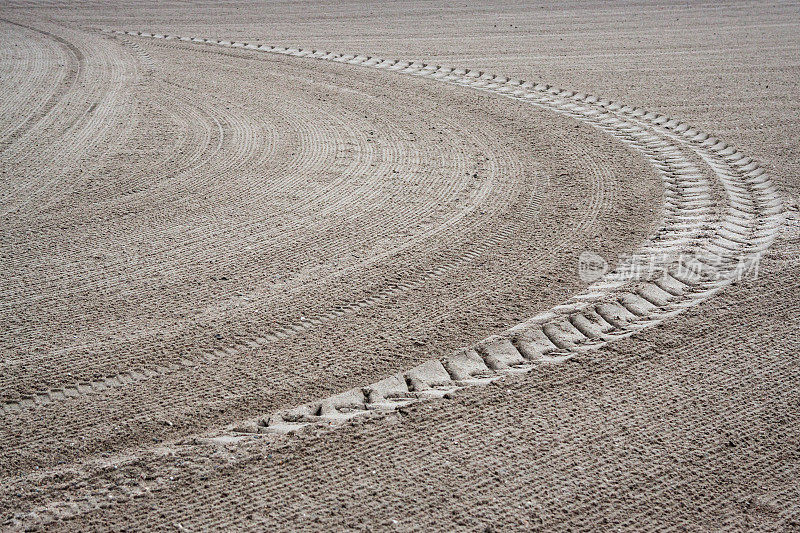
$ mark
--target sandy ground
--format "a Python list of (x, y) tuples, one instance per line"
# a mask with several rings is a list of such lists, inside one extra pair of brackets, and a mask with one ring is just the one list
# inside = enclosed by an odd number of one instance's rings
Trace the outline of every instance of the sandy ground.
[(592, 4), (452, 6), (442, 10), (413, 2), (380, 6), (297, 4), (143, 7), (47, 4), (5, 3), (0, 24), (3, 105), (0, 156), (2, 187), (3, 397), (9, 406), (1, 420), (4, 524), (74, 528), (245, 527), (468, 530), (591, 527), (800, 528), (797, 487), (797, 256), (800, 234), (792, 208), (784, 232), (762, 261), (759, 278), (734, 285), (682, 316), (561, 365), (539, 365), (533, 372), (337, 429), (210, 447), (191, 438), (210, 429), (369, 383), (507, 328), (585, 288), (575, 266), (583, 249), (613, 259), (636, 249), (662, 218), (662, 184), (642, 154), (580, 122), (491, 94), (342, 65), (197, 44), (104, 34), (101, 29), (136, 30), (315, 47), (473, 67), (597, 94), (689, 120), (765, 163), (792, 207), (798, 194), (798, 6), (747, 4)]

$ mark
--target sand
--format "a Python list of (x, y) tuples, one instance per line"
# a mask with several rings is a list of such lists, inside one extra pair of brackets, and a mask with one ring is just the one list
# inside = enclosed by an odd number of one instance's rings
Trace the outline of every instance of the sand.
[[(795, 6), (502, 5), (438, 10), (414, 3), (392, 6), (241, 5), (183, 12), (167, 7), (27, 6), (18, 2), (4, 8), (2, 136), (3, 353), (3, 512), (7, 527), (130, 528), (451, 529), (607, 527), (778, 528), (797, 526), (795, 409), (797, 329), (797, 35)], [(766, 241), (758, 278), (674, 294), (600, 342), (561, 346), (547, 358), (527, 359), (508, 372), (483, 341), (593, 288), (577, 272), (578, 254), (588, 249), (611, 261), (649, 245), (660, 228), (692, 209), (706, 210), (713, 231), (727, 209), (729, 192), (759, 219), (734, 252), (744, 258)], [(732, 155), (713, 143), (694, 152), (680, 144), (681, 162), (654, 160), (655, 141), (626, 139), (622, 122), (599, 128), (592, 118), (465, 85), (361, 66), (227, 46), (234, 40), (466, 67), (604, 97), (674, 117), (732, 144)], [(492, 384), (451, 391), (452, 382), (435, 384), (426, 396), (448, 396), (338, 423), (350, 405), (287, 436), (267, 427), (292, 425), (285, 411), (365, 386), (429, 360), (445, 360), (462, 346), (475, 346), (487, 362)], [(751, 156), (768, 171), (781, 207), (774, 209), (761, 181), (724, 188), (726, 171), (709, 167), (703, 155), (748, 167)], [(668, 181), (678, 164), (695, 166), (696, 193)], [(112, 30), (223, 39), (222, 45), (117, 33)]]

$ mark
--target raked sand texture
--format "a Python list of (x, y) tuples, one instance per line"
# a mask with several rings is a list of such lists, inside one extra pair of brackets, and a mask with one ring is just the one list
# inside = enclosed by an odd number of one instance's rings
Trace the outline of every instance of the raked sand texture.
[[(587, 528), (785, 529), (800, 526), (797, 487), (798, 298), (800, 229), (797, 213), (799, 6), (748, 4), (479, 4), (437, 8), (419, 2), (375, 5), (299, 3), (131, 6), (111, 3), (7, 2), (0, 15), (1, 122), (2, 326), (1, 521), (7, 528), (229, 528), (453, 530)], [(578, 276), (582, 251), (608, 259), (611, 270), (597, 281)], [(653, 256), (656, 265), (633, 280), (625, 271)]]

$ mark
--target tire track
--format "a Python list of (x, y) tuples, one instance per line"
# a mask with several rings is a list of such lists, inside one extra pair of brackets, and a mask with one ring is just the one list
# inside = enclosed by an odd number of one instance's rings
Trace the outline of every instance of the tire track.
[[(665, 206), (671, 217), (644, 251), (650, 253), (657, 249), (664, 256), (644, 275), (632, 274), (628, 264), (609, 274), (566, 303), (534, 317), (503, 334), (488, 338), (443, 360), (432, 359), (404, 373), (315, 402), (262, 417), (243, 425), (230, 426), (228, 433), (292, 432), (311, 424), (331, 425), (379, 411), (394, 410), (417, 401), (447, 396), (461, 388), (489, 383), (508, 372), (529, 372), (537, 362), (563, 360), (647, 328), (705, 300), (753, 268), (777, 236), (784, 222), (781, 196), (760, 165), (731, 146), (676, 119), (583, 94), (469, 70), (430, 65), (420, 62), (396, 61), (360, 55), (342, 55), (317, 51), (197, 39), (177, 38), (219, 46), (259, 49), (266, 52), (341, 62), (423, 76), (517, 98), (568, 115), (620, 136), (635, 133), (665, 178)], [(691, 151), (709, 167), (726, 192), (723, 206), (712, 206), (711, 187), (697, 168), (681, 153)], [(708, 214), (712, 207), (724, 210), (724, 216), (709, 220)], [(142, 37), (171, 38), (167, 36), (139, 33)]]
[[(460, 258), (437, 269), (425, 272), (421, 278), (411, 283), (402, 282), (394, 283), (370, 297), (348, 304), (338, 306), (329, 312), (294, 323), (289, 324), (271, 333), (225, 350), (219, 348), (213, 352), (202, 354), (206, 362), (227, 357), (263, 346), (268, 343), (294, 336), (340, 316), (383, 301), (396, 295), (402, 291), (418, 288), (422, 284), (460, 266), (465, 262), (479, 256), (489, 246), (496, 244), (497, 240), (510, 237), (502, 231), (496, 235), (494, 239), (485, 242), (483, 249), (471, 250)], [(39, 403), (48, 403), (53, 400), (60, 400), (87, 393), (100, 392), (104, 390), (151, 377), (176, 371), (186, 367), (192, 367), (198, 362), (190, 359), (181, 359), (178, 363), (150, 368), (138, 368), (116, 374), (100, 380), (82, 382), (57, 389), (26, 394), (18, 401), (7, 402), (5, 410), (12, 413), (24, 407), (31, 407)], [(579, 228), (589, 219), (593, 219), (598, 211), (598, 204), (592, 202), (586, 212)], [(488, 86), (483, 79), (477, 81), (465, 80), (473, 85), (477, 83), (479, 87)]]
[[(702, 252), (735, 242), (721, 234), (713, 241), (698, 246), (695, 242), (697, 235), (709, 230), (707, 211), (711, 206), (708, 184), (699, 172), (669, 140), (681, 139), (669, 133), (673, 129), (682, 133), (691, 130), (686, 126), (668, 118), (621, 106), (589, 96), (489, 75), (481, 72), (455, 70), (415, 63), (386, 61), (362, 56), (340, 56), (309, 51), (298, 51), (270, 48), (271, 52), (320, 58), (393, 70), (405, 74), (425, 76), (526, 100), (531, 103), (587, 122), (616, 136), (644, 153), (663, 174), (667, 191), (667, 207), (671, 218), (658, 233), (658, 239), (642, 250), (646, 253), (661, 252), (673, 259), (677, 255), (690, 251), (693, 246)], [(697, 299), (665, 304), (678, 292), (682, 294), (691, 286), (668, 273), (667, 267), (660, 266), (666, 277), (659, 283), (651, 283), (630, 293), (622, 289), (632, 284), (624, 267), (555, 311), (534, 317), (533, 323), (540, 325), (555, 314), (566, 314), (569, 324), (559, 317), (556, 326), (541, 329), (545, 336), (544, 347), (535, 345), (541, 356), (553, 350), (555, 358), (567, 357), (569, 350), (590, 349), (600, 346), (607, 339), (626, 336), (643, 327), (678, 312)], [(458, 259), (427, 272), (415, 282), (397, 281), (370, 297), (337, 307), (327, 313), (288, 325), (264, 336), (233, 347), (204, 354), (206, 361), (224, 358), (296, 335), (340, 316), (386, 300), (403, 291), (417, 288), (428, 281), (460, 267), (481, 254), (484, 250), (471, 250)], [(5, 411), (11, 413), (25, 407), (86, 393), (94, 393), (135, 381), (195, 366), (195, 361), (184, 359), (170, 365), (121, 373), (101, 380), (76, 384), (63, 389), (28, 395), (18, 402), (7, 402)], [(486, 364), (487, 348), (472, 351), (483, 356), (486, 370), (499, 371), (509, 366), (507, 362)], [(599, 208), (593, 200), (580, 225), (595, 216)], [(509, 361), (520, 367), (526, 358), (511, 352)], [(513, 346), (520, 345), (519, 332), (511, 331), (506, 341), (514, 340)], [(613, 301), (597, 304), (610, 290), (616, 295)], [(735, 152), (714, 144), (729, 160)], [(721, 181), (730, 189), (736, 176), (731, 175)], [(416, 391), (413, 385), (401, 395), (413, 398)], [(658, 308), (658, 317), (646, 319), (646, 312)], [(709, 164), (714, 163), (711, 155), (696, 150)], [(716, 165), (711, 168), (721, 176), (725, 166)], [(320, 412), (320, 405), (302, 409), (311, 412)], [(707, 296), (717, 290), (705, 288), (701, 294)], [(725, 219), (734, 229), (739, 220)], [(509, 238), (502, 231), (494, 239)], [(520, 353), (527, 356), (533, 353), (523, 348)], [(501, 342), (504, 350), (508, 350), (508, 342)], [(239, 47), (255, 47), (236, 42)], [(484, 244), (488, 247), (495, 242), (491, 240)], [(221, 46), (235, 46), (222, 41)], [(742, 194), (735, 199), (742, 204)]]

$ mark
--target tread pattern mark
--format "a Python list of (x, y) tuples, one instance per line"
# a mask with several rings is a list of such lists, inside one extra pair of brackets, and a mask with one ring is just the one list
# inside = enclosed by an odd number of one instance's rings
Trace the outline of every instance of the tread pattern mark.
[[(762, 167), (737, 149), (677, 119), (546, 84), (522, 81), (473, 70), (448, 68), (415, 61), (387, 60), (375, 57), (138, 32), (115, 31), (116, 34), (199, 43), (331, 61), (425, 77), (513, 98), (581, 121), (599, 129), (640, 151), (660, 173), (665, 187), (663, 225), (636, 254), (565, 303), (441, 360), (432, 359), (414, 368), (366, 386), (225, 428), (225, 436), (269, 432), (292, 432), (310, 424), (335, 425), (356, 416), (365, 416), (377, 411), (394, 410), (414, 402), (446, 396), (462, 388), (489, 383), (507, 373), (528, 372), (538, 364), (560, 362), (652, 326), (709, 298), (755, 266), (785, 225), (782, 197)], [(183, 360), (168, 367), (124, 373), (96, 382), (79, 384), (67, 389), (39, 393), (4, 405), (5, 413), (78, 394), (102, 391), (106, 388), (195, 365), (195, 361)], [(412, 286), (402, 282), (347, 308), (335, 309), (323, 321), (390, 297)], [(692, 160), (697, 157), (708, 166), (726, 194), (723, 205), (715, 205), (712, 185)], [(311, 321), (287, 327), (271, 336), (254, 340), (250, 349), (274, 340), (289, 337), (317, 324)], [(425, 274), (429, 277), (439, 276), (480, 254), (472, 250), (458, 260)], [(646, 273), (636, 270), (643, 260), (649, 263)], [(229, 353), (219, 352), (211, 357), (225, 357)]]

